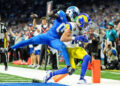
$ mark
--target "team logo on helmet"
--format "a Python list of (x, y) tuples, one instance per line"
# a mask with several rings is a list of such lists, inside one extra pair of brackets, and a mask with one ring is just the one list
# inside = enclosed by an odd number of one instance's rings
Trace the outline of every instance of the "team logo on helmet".
[(80, 15), (80, 10), (75, 6), (71, 6), (67, 8), (66, 13), (71, 19), (71, 21), (74, 21), (74, 18), (79, 15)]
[(80, 13), (82, 14), (78, 15), (84, 18), (84, 22), (87, 23), (89, 23), (91, 20), (89, 15), (85, 13)]
[(78, 16), (76, 19), (77, 26), (78, 25), (81, 27), (83, 27), (85, 23), (84, 20), (85, 19), (81, 16)]

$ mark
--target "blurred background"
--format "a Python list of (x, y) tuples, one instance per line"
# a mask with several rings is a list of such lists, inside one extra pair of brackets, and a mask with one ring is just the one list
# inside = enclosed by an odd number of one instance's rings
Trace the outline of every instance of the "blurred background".
[[(120, 69), (120, 9), (119, 4), (120, 6), (120, 0), (53, 0), (53, 9), (61, 10), (59, 9), (61, 9), (65, 11), (69, 6), (77, 6), (80, 10), (81, 13), (86, 13), (91, 16), (91, 21), (88, 26), (88, 27), (85, 28), (85, 33), (92, 42), (91, 42), (86, 45), (84, 45), (84, 47), (88, 52), (91, 56), (91, 57), (95, 57), (101, 59), (103, 62), (101, 66), (103, 70), (104, 69)], [(0, 11), (1, 21), (5, 23), (7, 27), (9, 38), (9, 47), (20, 41), (28, 39), (35, 35), (31, 32), (40, 31), (38, 29), (42, 27), (43, 26), (38, 26), (37, 29), (33, 26), (33, 18), (29, 17), (33, 14), (35, 14), (38, 16), (35, 23), (38, 25), (47, 25), (48, 22), (45, 17), (46, 15), (46, 5), (49, 0), (0, 0)], [(16, 60), (22, 59), (23, 63), (24, 61), (26, 62), (31, 55), (30, 51), (29, 53), (27, 52), (31, 46), (22, 48), (23, 51), (20, 50), (22, 49), (15, 50), (9, 54), (9, 62), (12, 62)], [(115, 42), (115, 46), (111, 45), (109, 44), (111, 43), (106, 44), (105, 42), (106, 38), (106, 32), (109, 28), (108, 29), (108, 25), (113, 26), (112, 28), (114, 29), (117, 35), (114, 41), (113, 40), (113, 45)], [(54, 49), (49, 49), (54, 57), (56, 58), (59, 57), (61, 62), (64, 59), (60, 56), (60, 52), (56, 51), (52, 50)], [(114, 47), (115, 49), (116, 55), (113, 51), (109, 56), (109, 52), (106, 51), (108, 45), (110, 45), (110, 47)], [(51, 59), (51, 63), (53, 63), (53, 69), (57, 69), (58, 67), (57, 62), (59, 62), (55, 59), (53, 62)], [(38, 67), (43, 63), (39, 62), (34, 62), (36, 63), (31, 63), (32, 65), (35, 64), (33, 67), (37, 67), (36, 65), (40, 65)], [(76, 60), (76, 64), (80, 65), (79, 64), (80, 60)], [(51, 53), (47, 52), (49, 57), (51, 57)], [(45, 28), (50, 28), (50, 26), (45, 26)], [(14, 38), (17, 37), (21, 39), (19, 40)], [(110, 59), (110, 58), (112, 55), (114, 59)], [(42, 56), (38, 56), (38, 58), (42, 58)], [(27, 57), (26, 55), (26, 51), (28, 55)], [(112, 68), (111, 68), (111, 64), (113, 65)], [(41, 31), (41, 33), (43, 32), (45, 31)], [(110, 62), (115, 61), (112, 63)], [(112, 24), (109, 23), (112, 22)], [(52, 25), (52, 24), (53, 23), (49, 24)], [(37, 54), (40, 55), (40, 54), (41, 53)], [(40, 47), (39, 50), (41, 49)], [(57, 55), (54, 54), (56, 53)], [(55, 64), (54, 62), (55, 60)], [(117, 61), (117, 65), (116, 63)]]

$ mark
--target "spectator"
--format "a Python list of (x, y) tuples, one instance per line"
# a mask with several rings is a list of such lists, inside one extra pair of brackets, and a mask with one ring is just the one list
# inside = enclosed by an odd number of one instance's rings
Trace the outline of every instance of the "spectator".
[(119, 21), (117, 26), (118, 32), (117, 30), (118, 37), (118, 41), (117, 45), (118, 57), (120, 63), (120, 21)]
[[(35, 62), (36, 64), (36, 69), (39, 69), (40, 67), (39, 63), (40, 59), (40, 57), (41, 45), (39, 44), (40, 45), (36, 45), (34, 48), (36, 59), (37, 60), (33, 60), (37, 62)], [(36, 30), (34, 34), (34, 36), (39, 35), (40, 34), (40, 30), (36, 28)]]
[[(12, 36), (13, 36), (15, 40), (15, 44), (23, 40), (24, 40), (21, 33), (16, 33), (15, 35), (12, 31), (12, 29), (10, 29), (10, 32)], [(15, 56), (14, 60), (19, 60), (19, 59), (21, 56), (22, 61), (23, 59), (23, 55), (22, 48), (17, 48), (15, 51)], [(19, 55), (20, 52), (20, 56)]]
[(98, 46), (99, 44), (99, 34), (94, 32), (95, 29), (94, 28), (90, 28), (89, 31), (89, 35), (88, 36), (89, 42), (87, 46), (86, 47), (88, 51), (88, 52), (91, 56), (92, 58), (96, 59), (100, 59), (100, 57), (98, 57), (99, 55), (98, 51), (99, 52)]
[[(11, 50), (9, 55), (8, 56), (8, 61), (10, 62), (14, 61), (14, 52), (15, 51)], [(15, 41), (14, 37), (10, 34), (9, 35), (10, 40), (9, 42), (9, 46), (10, 48), (13, 44), (14, 46)]]
[[(109, 0), (98, 0), (96, 3), (95, 0), (87, 1), (89, 0), (76, 0), (78, 1), (71, 0), (68, 2), (67, 0), (63, 2), (60, 1), (62, 0), (53, 0), (55, 4), (53, 7), (54, 8), (60, 8), (59, 4), (61, 3), (62, 5), (60, 6), (66, 6), (65, 8), (70, 6), (73, 5), (77, 6), (80, 8), (81, 12), (88, 13), (90, 16), (91, 14), (91, 20), (86, 28), (84, 26), (84, 32), (88, 31), (90, 27), (94, 28), (94, 30), (90, 30), (90, 34), (86, 34), (89, 36), (90, 42), (88, 45), (89, 46), (88, 50), (91, 55), (96, 58), (101, 57), (98, 53), (100, 50), (100, 49), (102, 50), (99, 45), (102, 43), (100, 43), (101, 41), (97, 42), (98, 38), (101, 40), (104, 35), (105, 34), (98, 34), (99, 32), (96, 34), (95, 30), (103, 31), (104, 30), (107, 28), (106, 35), (105, 39), (106, 38), (107, 40), (105, 44), (103, 41), (103, 45), (102, 48), (104, 48), (110, 40), (112, 42), (112, 46), (117, 46), (118, 58), (120, 62), (120, 26), (119, 22), (116, 23), (116, 27), (111, 23), (110, 25), (110, 22), (114, 22), (114, 24), (116, 20), (120, 20), (120, 10), (119, 5), (120, 1), (118, 0), (113, 0), (115, 1)], [(35, 13), (39, 15), (34, 15), (35, 22), (37, 21), (38, 17), (45, 16), (45, 7), (46, 0), (42, 0), (39, 4), (39, 0), (30, 0), (29, 2), (26, 0), (20, 0), (22, 1), (15, 0), (11, 2), (8, 1), (10, 0), (1, 0), (1, 15), (3, 19), (4, 20), (5, 20), (9, 27), (12, 27), (13, 33), (18, 32), (14, 35), (17, 37), (19, 37), (21, 34), (20, 30), (24, 31), (22, 33), (23, 35), (25, 30), (26, 31), (24, 37), (25, 39), (30, 38), (35, 34), (33, 28), (36, 27), (43, 33), (45, 33), (49, 28), (49, 26), (47, 22), (45, 17), (42, 17), (41, 20), (42, 24), (37, 25), (34, 23), (28, 26), (28, 23), (31, 22), (31, 18), (29, 16), (30, 14), (35, 12)], [(37, 55), (37, 59), (40, 64), (41, 66), (42, 64), (42, 62), (45, 57), (45, 53), (48, 46), (42, 45), (41, 56)], [(51, 50), (51, 54), (49, 54), (52, 59), (52, 65), (53, 69), (56, 68), (56, 54), (53, 49), (49, 49)], [(30, 45), (30, 51), (32, 62), (32, 67), (34, 63), (35, 65), (36, 63), (36, 58), (35, 60), (32, 58), (35, 58), (33, 52), (33, 45)], [(21, 51), (22, 55), (23, 53), (22, 60), (24, 56), (26, 58), (24, 58), (27, 62), (28, 55), (26, 55), (28, 50), (27, 47), (23, 47), (25, 48), (22, 48), (24, 52), (22, 53)], [(10, 37), (10, 46), (14, 44), (14, 39), (16, 43), (18, 41), (22, 38), (18, 38), (19, 39), (15, 40), (14, 37)], [(11, 50), (10, 61), (13, 61), (13, 53)], [(107, 57), (106, 55), (104, 59), (105, 65), (108, 64), (107, 61)], [(18, 52), (16, 51), (17, 53), (16, 52), (15, 56), (18, 57)], [(55, 19), (51, 19), (52, 22)], [(19, 58), (14, 58), (14, 60), (17, 59)], [(37, 49), (36, 47), (35, 51)], [(28, 30), (29, 27), (29, 32)], [(32, 3), (32, 7), (31, 5)], [(109, 25), (108, 23), (109, 21)], [(108, 28), (106, 27), (108, 26)], [(40, 58), (38, 58), (39, 56)], [(40, 61), (38, 60), (40, 59)], [(50, 0), (47, 0), (48, 1)], [(87, 3), (88, 2), (90, 3)], [(93, 34), (95, 35), (92, 35)], [(97, 55), (98, 54), (98, 57)], [(47, 58), (47, 55), (46, 56)]]
[(8, 38), (7, 29), (5, 23), (4, 24), (1, 20), (1, 15), (0, 18), (0, 64), (1, 62), (4, 63), (5, 68), (5, 72), (8, 68), (8, 58), (7, 54), (8, 42), (9, 41)]
[[(26, 61), (27, 63), (29, 56), (30, 58), (30, 55), (28, 51), (29, 51), (29, 46), (25, 46), (23, 47), (23, 51), (24, 61)], [(23, 36), (24, 36), (24, 40), (28, 39), (28, 32), (25, 32)]]
[(115, 46), (117, 41), (118, 44), (118, 37), (117, 32), (114, 30), (114, 26), (113, 22), (109, 22), (108, 25), (108, 30), (106, 32), (106, 36), (107, 42), (111, 41), (112, 42), (112, 46), (115, 47), (117, 46)]
[[(44, 33), (49, 29), (47, 21), (45, 17), (42, 17), (41, 20), (41, 25), (38, 26), (38, 27), (41, 31), (41, 33)], [(42, 43), (41, 49), (40, 60), (39, 64), (41, 67), (42, 63), (42, 62), (45, 57), (45, 53), (47, 49), (48, 46), (43, 44)]]
[(107, 61), (106, 68), (109, 69), (119, 69), (118, 66), (118, 61), (117, 52), (115, 48), (113, 47), (112, 46), (112, 42), (108, 42), (108, 43), (105, 48), (104, 51), (104, 55), (105, 53), (107, 57)]
[[(34, 53), (34, 49), (33, 45), (29, 45), (29, 52), (31, 60), (31, 65), (30, 63), (29, 67), (36, 67), (36, 62), (35, 64), (36, 61)], [(34, 36), (33, 24), (29, 24), (29, 27), (28, 38), (30, 38)]]

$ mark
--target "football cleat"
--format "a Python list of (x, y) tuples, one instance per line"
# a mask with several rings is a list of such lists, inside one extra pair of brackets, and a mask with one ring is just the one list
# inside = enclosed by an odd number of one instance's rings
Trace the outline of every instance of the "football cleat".
[(46, 74), (44, 78), (43, 77), (43, 82), (45, 83), (49, 82), (47, 81), (52, 78), (52, 71), (50, 69)]
[(85, 79), (81, 79), (76, 83), (79, 84), (86, 84), (87, 83)]

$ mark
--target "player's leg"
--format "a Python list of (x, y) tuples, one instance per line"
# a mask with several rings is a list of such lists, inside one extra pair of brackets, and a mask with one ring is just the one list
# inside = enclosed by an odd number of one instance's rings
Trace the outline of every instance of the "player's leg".
[[(71, 67), (74, 69), (75, 69), (75, 65), (74, 58), (73, 59), (74, 54), (72, 53), (72, 49), (68, 49), (70, 50), (67, 49), (69, 56), (70, 62)], [(65, 74), (68, 73), (67, 68), (64, 68), (53, 72), (53, 76), (61, 74)]]
[(51, 40), (49, 46), (60, 51), (61, 51), (62, 55), (63, 56), (67, 66), (71, 66), (70, 65), (69, 57), (67, 52), (66, 47), (63, 42), (60, 41), (60, 39), (54, 39), (56, 40)]
[(55, 71), (48, 71), (43, 80), (44, 83), (45, 81), (45, 83), (53, 77), (53, 76), (57, 75), (64, 74), (68, 73), (67, 68), (62, 68), (62, 69)]
[[(79, 59), (83, 59), (82, 65), (81, 68), (80, 80), (81, 80), (84, 82), (82, 83), (86, 83), (86, 80), (84, 78), (88, 65), (89, 61), (90, 61), (90, 57), (85, 50), (86, 49), (84, 49), (80, 47), (79, 47), (77, 48), (76, 49), (76, 55), (75, 53), (76, 56), (75, 57)], [(81, 83), (81, 81), (78, 82)]]
[[(47, 76), (45, 76), (43, 81), (46, 82), (54, 76), (68, 73), (68, 71), (67, 67), (65, 68), (63, 68), (59, 70), (55, 71), (51, 72), (53, 71), (48, 71), (46, 75)], [(70, 59), (70, 63), (72, 68), (73, 68), (72, 72), (76, 71), (74, 70), (75, 68), (75, 64), (73, 56), (75, 54), (72, 53), (72, 49), (67, 49)], [(60, 77), (62, 77), (61, 75)]]
[(85, 55), (83, 58), (82, 67), (81, 65), (81, 70), (80, 79), (84, 79), (85, 74), (88, 66), (88, 64), (90, 60), (90, 56), (89, 55)]
[(73, 48), (67, 48), (67, 51), (69, 55), (70, 63), (71, 66), (74, 70), (76, 68), (75, 61), (74, 62), (75, 53), (75, 49)]
[(49, 36), (46, 32), (45, 34), (41, 34), (31, 38), (27, 40), (22, 41), (16, 44), (11, 47), (13, 49), (21, 47), (32, 44), (48, 44), (48, 41), (49, 37), (48, 39)]

